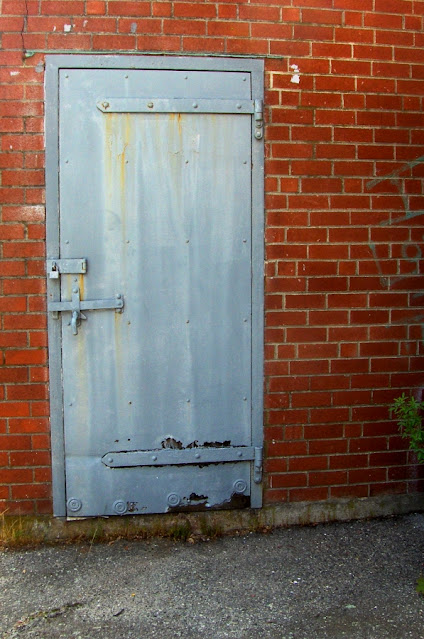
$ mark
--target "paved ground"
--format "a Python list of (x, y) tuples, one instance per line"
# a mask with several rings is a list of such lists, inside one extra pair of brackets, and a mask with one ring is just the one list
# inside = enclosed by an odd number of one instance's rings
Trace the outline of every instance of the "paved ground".
[(128, 542), (122, 539), (107, 545), (71, 545), (22, 550), (4, 550), (0, 554), (0, 639), (30, 638), (145, 639), (197, 638), (277, 639), (424, 639), (424, 597), (415, 591), (416, 580), (424, 573), (424, 514), (413, 514), (389, 519), (282, 529), (267, 535), (253, 534), (192, 543), (157, 539)]

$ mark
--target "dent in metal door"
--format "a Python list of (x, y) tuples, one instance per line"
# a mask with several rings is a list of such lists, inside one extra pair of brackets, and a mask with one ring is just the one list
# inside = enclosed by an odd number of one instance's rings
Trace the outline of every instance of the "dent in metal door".
[[(64, 68), (54, 64), (59, 81), (59, 223), (51, 234), (48, 268), (52, 315), (59, 312), (60, 319), (50, 319), (50, 341), (54, 364), (58, 340), (61, 344), (65, 491), (68, 515), (91, 516), (250, 505), (252, 490), (258, 503), (262, 444), (253, 428), (252, 327), (258, 320), (252, 295), (253, 253), (251, 171), (253, 162), (254, 126), (251, 73), (237, 69), (218, 73), (209, 69), (138, 69)], [(86, 259), (86, 273), (64, 272), (61, 265), (74, 258)], [(56, 257), (59, 276), (50, 269)], [(56, 504), (63, 501), (63, 491), (57, 491)]]

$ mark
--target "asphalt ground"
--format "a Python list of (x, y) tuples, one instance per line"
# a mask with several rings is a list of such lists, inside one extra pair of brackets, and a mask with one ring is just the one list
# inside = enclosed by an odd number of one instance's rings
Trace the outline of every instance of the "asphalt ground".
[(121, 539), (108, 543), (45, 546), (27, 549), (3, 549), (0, 554), (0, 639), (30, 638), (145, 639), (197, 638), (324, 639), (330, 638), (367, 639), (424, 639), (424, 596), (416, 591), (417, 579), (424, 575), (424, 513), (382, 519), (279, 529), (265, 534), (252, 534), (177, 542), (166, 539), (131, 541)]

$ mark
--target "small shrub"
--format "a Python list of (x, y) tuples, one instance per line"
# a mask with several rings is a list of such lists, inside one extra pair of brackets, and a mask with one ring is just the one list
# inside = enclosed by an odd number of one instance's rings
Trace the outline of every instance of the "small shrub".
[(400, 431), (403, 437), (409, 439), (409, 446), (411, 450), (415, 452), (420, 463), (424, 463), (424, 431), (422, 423), (422, 412), (424, 409), (424, 402), (419, 402), (413, 397), (408, 397), (405, 393), (401, 397), (396, 398), (390, 409), (397, 419)]

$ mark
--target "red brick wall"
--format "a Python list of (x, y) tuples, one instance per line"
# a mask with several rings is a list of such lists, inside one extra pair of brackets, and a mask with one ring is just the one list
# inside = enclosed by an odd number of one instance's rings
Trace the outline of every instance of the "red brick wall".
[[(420, 469), (413, 465), (388, 411), (388, 403), (403, 391), (420, 393), (423, 382), (423, 281), (421, 274), (423, 187), (424, 164), (416, 160), (424, 155), (423, 105), (424, 81), (423, 0), (200, 0), (193, 2), (158, 0), (0, 0), (1, 49), (0, 54), (0, 236), (3, 242), (0, 255), (1, 288), (0, 311), (0, 511), (35, 513), (51, 512), (44, 263), (44, 218), (43, 61), (45, 52), (166, 52), (256, 55), (266, 58), (266, 374), (265, 379), (266, 499), (267, 503), (410, 492), (420, 489)], [(300, 68), (300, 84), (291, 82), (294, 63)]]

